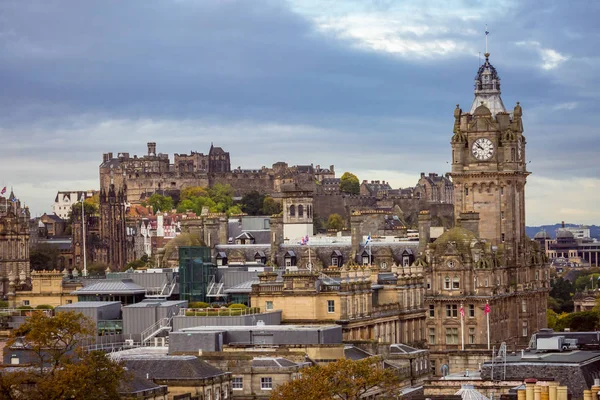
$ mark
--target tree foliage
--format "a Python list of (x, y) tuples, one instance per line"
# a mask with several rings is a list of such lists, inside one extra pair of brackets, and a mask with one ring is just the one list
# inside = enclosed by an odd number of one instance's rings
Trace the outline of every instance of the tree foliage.
[(600, 328), (600, 314), (595, 311), (584, 311), (580, 312), (576, 312), (560, 315), (555, 325), (555, 330), (560, 331), (564, 331), (565, 328), (569, 328), (573, 332), (584, 332), (595, 331)]
[(167, 212), (171, 211), (174, 207), (173, 201), (172, 197), (163, 195), (155, 193), (148, 198), (147, 203), (148, 205), (152, 206), (153, 211), (155, 214), (159, 211)]
[(197, 187), (192, 187), (181, 190), (180, 201), (177, 206), (177, 212), (183, 213), (189, 210), (201, 216), (203, 208), (207, 207), (209, 211), (213, 213), (240, 214), (242, 211), (240, 207), (234, 204), (233, 196), (234, 192), (230, 185), (215, 184), (214, 186), (209, 188)]
[(281, 213), (282, 209), (281, 203), (269, 196), (266, 196), (263, 201), (262, 210), (262, 214), (265, 215), (275, 215)]
[(261, 215), (263, 206), (264, 200), (266, 196), (262, 194), (255, 190), (253, 190), (243, 196), (241, 200), (242, 206), (242, 211), (250, 215)]
[(58, 260), (60, 253), (58, 249), (47, 244), (39, 244), (35, 249), (30, 251), (30, 263), (31, 269), (36, 270), (49, 270), (58, 269)]
[(344, 220), (339, 214), (335, 213), (329, 216), (327, 224), (328, 229), (330, 229), (338, 231), (342, 230), (344, 226)]
[(119, 399), (118, 387), (125, 376), (125, 370), (121, 364), (110, 361), (103, 352), (82, 352), (79, 347), (82, 339), (95, 333), (95, 328), (92, 322), (80, 313), (70, 312), (62, 312), (53, 317), (37, 310), (25, 323), (15, 330), (6, 346), (12, 346), (18, 343), (31, 351), (35, 355), (33, 368), (23, 369), (16, 372), (3, 372), (0, 376), (0, 398), (7, 399), (53, 400), (66, 399)]
[(205, 187), (197, 186), (192, 186), (194, 187), (189, 187), (185, 188), (180, 191), (180, 202), (186, 200), (193, 198), (200, 197), (208, 197), (208, 193), (206, 188)]
[[(572, 282), (562, 277), (559, 277), (553, 280), (551, 290), (549, 294), (549, 300), (548, 307), (552, 309), (557, 313), (564, 312), (571, 312), (573, 309), (573, 302), (572, 298), (575, 291), (574, 286)], [(589, 276), (588, 278), (587, 277), (589, 283)]]
[(356, 194), (360, 194), (360, 184), (357, 176), (349, 172), (345, 172), (340, 179), (340, 191), (345, 193)]
[(383, 369), (381, 357), (372, 357), (366, 359), (355, 361), (344, 359), (322, 366), (315, 366), (304, 369), (299, 377), (275, 388), (270, 398), (274, 400), (301, 400), (358, 399), (364, 394), (371, 390), (378, 388), (382, 394), (391, 396), (398, 388), (399, 382), (397, 377), (392, 369)]

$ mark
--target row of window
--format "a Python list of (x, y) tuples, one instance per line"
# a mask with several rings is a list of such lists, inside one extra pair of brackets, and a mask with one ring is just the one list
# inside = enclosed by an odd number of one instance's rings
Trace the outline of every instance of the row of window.
[[(467, 187), (465, 187), (464, 193), (465, 191), (465, 196), (468, 196), (469, 194), (469, 188)], [(504, 189), (502, 186), (500, 189), (500, 195), (504, 195)]]
[[(273, 386), (273, 382), (272, 377), (262, 377), (260, 378), (261, 386), (261, 390), (272, 390)], [(232, 389), (235, 390), (243, 390), (243, 377), (233, 377), (232, 380)]]
[[(445, 344), (451, 345), (455, 345), (459, 344), (459, 328), (445, 328), (446, 340)], [(467, 344), (476, 344), (476, 328), (472, 327), (468, 328)], [(429, 345), (436, 345), (436, 328), (429, 328)], [(528, 337), (528, 322), (523, 320), (522, 325), (522, 337)]]
[[(458, 305), (454, 304), (447, 304), (446, 307), (446, 318), (457, 318), (459, 310)], [(469, 304), (465, 313), (469, 318), (475, 318), (475, 304)], [(431, 304), (429, 307), (429, 317), (435, 317), (435, 305)]]
[(295, 217), (297, 211), (297, 216), (299, 217), (303, 217), (306, 210), (306, 216), (308, 217), (312, 217), (312, 206), (309, 205), (305, 207), (302, 205), (298, 205), (297, 208), (294, 204), (289, 207), (289, 214), (291, 217)]
[[(334, 313), (335, 311), (335, 301), (333, 300), (327, 300), (327, 309), (328, 313)], [(274, 306), (273, 301), (266, 301), (265, 304), (265, 308), (268, 312), (269, 311), (274, 309)]]

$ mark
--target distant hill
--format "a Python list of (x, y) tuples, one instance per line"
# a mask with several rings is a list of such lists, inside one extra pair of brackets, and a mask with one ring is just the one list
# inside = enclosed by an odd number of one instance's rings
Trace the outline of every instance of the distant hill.
[[(553, 238), (555, 238), (556, 232), (562, 226), (561, 222), (553, 225), (546, 225), (533, 227), (527, 226), (526, 229), (526, 234), (532, 239), (536, 233), (543, 229)], [(600, 226), (592, 225), (585, 225), (590, 228), (590, 237), (600, 239)], [(574, 224), (565, 224), (565, 227), (579, 227), (582, 225)]]

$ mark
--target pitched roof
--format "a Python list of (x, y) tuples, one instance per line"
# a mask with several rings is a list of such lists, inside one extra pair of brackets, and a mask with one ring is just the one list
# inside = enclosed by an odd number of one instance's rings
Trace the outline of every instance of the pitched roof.
[(130, 279), (124, 279), (119, 281), (115, 280), (103, 280), (84, 287), (77, 290), (72, 293), (76, 295), (91, 294), (132, 294), (145, 293), (147, 289), (135, 283)]
[(300, 364), (291, 361), (284, 358), (260, 357), (262, 358), (254, 358), (252, 361), (252, 367), (275, 367), (279, 368), (284, 367), (292, 367), (300, 365)]
[(186, 380), (210, 378), (223, 375), (227, 373), (201, 360), (195, 356), (163, 356), (151, 355), (145, 358), (142, 354), (137, 356), (127, 357), (123, 359), (127, 368), (134, 371), (139, 371), (146, 374), (147, 373), (151, 379), (166, 380), (172, 379), (177, 380)]
[(366, 351), (354, 346), (345, 346), (344, 348), (344, 352), (345, 358), (355, 361), (364, 359), (373, 356), (373, 354), (369, 353)]

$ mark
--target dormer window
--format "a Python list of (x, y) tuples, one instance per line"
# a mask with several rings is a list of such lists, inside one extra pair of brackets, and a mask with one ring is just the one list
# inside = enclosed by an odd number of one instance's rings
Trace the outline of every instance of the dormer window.
[(341, 251), (337, 250), (334, 250), (331, 254), (331, 266), (334, 267), (340, 267), (342, 264), (343, 266), (343, 257)]

